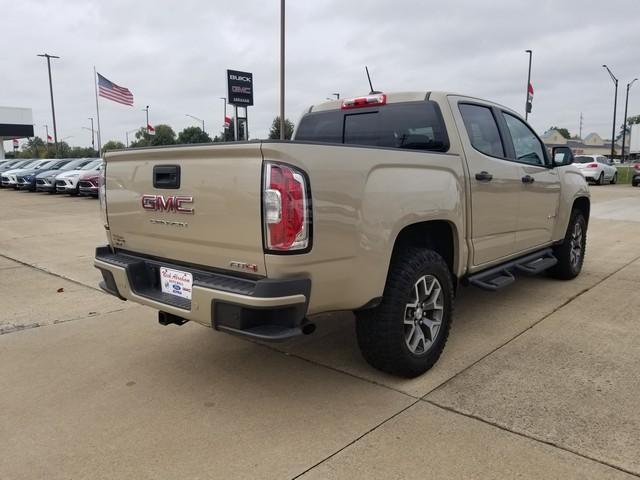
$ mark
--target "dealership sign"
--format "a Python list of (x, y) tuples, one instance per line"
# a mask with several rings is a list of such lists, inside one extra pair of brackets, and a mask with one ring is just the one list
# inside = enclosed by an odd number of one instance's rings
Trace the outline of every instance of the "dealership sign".
[(228, 96), (228, 103), (237, 106), (253, 106), (253, 78), (252, 73), (231, 70), (227, 70)]

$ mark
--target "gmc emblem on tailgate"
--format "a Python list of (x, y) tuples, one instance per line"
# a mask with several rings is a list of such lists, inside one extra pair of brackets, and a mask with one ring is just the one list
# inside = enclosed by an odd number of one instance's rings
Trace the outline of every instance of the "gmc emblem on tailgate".
[(194, 213), (194, 209), (188, 206), (193, 203), (193, 196), (166, 196), (160, 195), (146, 194), (141, 197), (142, 208), (146, 210), (155, 211), (175, 213), (192, 214)]

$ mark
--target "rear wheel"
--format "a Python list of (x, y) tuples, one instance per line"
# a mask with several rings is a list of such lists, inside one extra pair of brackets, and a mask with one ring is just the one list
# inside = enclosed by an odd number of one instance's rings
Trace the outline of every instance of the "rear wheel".
[(572, 279), (579, 275), (581, 271), (586, 251), (586, 237), (587, 227), (585, 218), (582, 212), (574, 209), (572, 212), (563, 243), (554, 249), (554, 254), (559, 262), (548, 272), (555, 278), (566, 280)]
[(356, 312), (356, 330), (359, 347), (366, 361), (374, 367), (385, 372), (405, 377), (415, 377), (429, 370), (436, 362), (442, 353), (448, 337), (452, 318), (453, 294), (452, 276), (446, 263), (439, 254), (431, 250), (411, 248), (394, 255), (381, 304), (374, 309)]
[(597, 183), (596, 181), (597, 185), (603, 185), (604, 183), (604, 173), (602, 172), (598, 178)]
[(610, 183), (612, 184), (616, 184), (617, 183), (618, 175), (616, 171), (613, 176)]

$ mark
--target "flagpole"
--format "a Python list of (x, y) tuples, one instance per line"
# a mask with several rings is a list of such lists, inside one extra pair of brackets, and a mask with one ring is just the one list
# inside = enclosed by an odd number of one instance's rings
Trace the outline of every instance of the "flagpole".
[(528, 120), (529, 108), (529, 90), (531, 82), (531, 74), (532, 54), (532, 50), (525, 50), (525, 53), (528, 53), (529, 56), (528, 75), (526, 90), (525, 116), (525, 120)]
[(99, 104), (98, 98), (97, 77), (97, 71), (94, 65), (94, 84), (95, 94), (96, 106), (97, 128), (98, 152), (98, 156), (101, 157), (101, 129), (100, 125)]

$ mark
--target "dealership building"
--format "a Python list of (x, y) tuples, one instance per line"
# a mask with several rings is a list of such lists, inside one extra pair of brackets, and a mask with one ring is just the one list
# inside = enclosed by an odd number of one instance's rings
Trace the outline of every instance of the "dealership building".
[(31, 108), (0, 107), (0, 160), (5, 158), (4, 142), (23, 138), (34, 137), (33, 115)]

